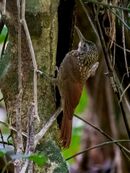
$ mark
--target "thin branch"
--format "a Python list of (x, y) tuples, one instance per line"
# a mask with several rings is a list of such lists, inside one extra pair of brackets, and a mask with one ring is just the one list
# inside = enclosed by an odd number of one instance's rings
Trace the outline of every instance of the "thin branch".
[(59, 107), (49, 120), (43, 127), (40, 131), (40, 132), (35, 135), (34, 146), (36, 147), (39, 142), (43, 137), (49, 129), (51, 127), (58, 116), (62, 111), (62, 109), (63, 108)]
[(28, 171), (29, 173), (33, 173), (33, 167), (34, 169), (33, 163), (34, 162), (30, 160), (28, 166)]
[(17, 0), (17, 4), (18, 16), (18, 45), (17, 49), (18, 53), (18, 91), (19, 91), (16, 102), (17, 102), (16, 105), (16, 121), (17, 137), (17, 145), (16, 147), (17, 153), (22, 153), (23, 147), (22, 131), (22, 122), (21, 117), (22, 101), (23, 90), (22, 87), (22, 64), (21, 49), (21, 25), (20, 21), (21, 17), (21, 13), (20, 0)]
[(4, 167), (1, 172), (1, 173), (5, 173), (7, 168), (11, 163), (12, 165), (12, 161), (9, 161)]
[[(104, 57), (107, 65), (108, 71), (110, 75), (109, 76), (111, 84), (111, 85), (118, 100), (119, 102), (120, 98), (120, 94), (119, 89), (117, 85), (117, 82), (115, 78), (116, 75), (112, 67), (112, 66), (109, 55), (108, 50), (106, 47), (106, 45), (103, 35), (102, 31), (98, 17), (98, 15), (96, 19), (97, 23), (97, 26), (99, 30), (100, 38), (102, 45), (102, 46), (104, 53)], [(127, 133), (129, 138), (130, 138), (130, 130), (128, 122), (125, 111), (123, 105), (122, 101), (121, 103), (120, 101), (119, 104), (123, 118)], [(94, 12), (96, 16), (96, 10), (94, 6)]]
[(27, 169), (29, 162), (28, 158), (25, 162), (25, 164), (23, 165), (21, 170), (20, 173), (25, 173)]
[(5, 145), (3, 135), (1, 129), (0, 130), (0, 134), (3, 146), (5, 149)]
[(109, 73), (112, 74), (113, 73), (113, 69), (111, 64), (110, 59), (108, 54), (108, 50), (106, 46), (104, 38), (102, 33), (102, 29), (101, 29), (98, 17), (96, 14), (96, 10), (94, 6), (94, 12), (96, 16), (97, 28), (98, 26), (100, 38), (102, 46), (104, 53), (105, 60), (108, 68)]
[(124, 27), (125, 25), (127, 29), (130, 30), (130, 28), (122, 19), (118, 14), (113, 11), (114, 10), (108, 9), (121, 21), (124, 25)]
[[(123, 85), (123, 83), (124, 79), (127, 74), (128, 73), (124, 73), (121, 81), (121, 85)], [(130, 71), (129, 72), (130, 74)]]
[[(126, 115), (123, 105), (122, 101), (120, 102), (119, 103), (122, 113), (124, 122), (127, 132), (127, 134), (130, 140), (130, 128), (128, 122), (129, 122)], [(118, 100), (120, 100), (120, 96), (118, 96)]]
[[(8, 126), (10, 125), (5, 122), (1, 121), (0, 121), (0, 123), (9, 128), (11, 128)], [(16, 132), (16, 129), (15, 130)]]
[[(34, 89), (33, 87), (34, 96), (35, 110), (35, 116), (38, 120), (39, 122), (40, 120), (40, 119), (38, 115), (38, 108), (37, 93), (37, 70), (38, 72), (37, 64), (34, 51), (30, 35), (27, 24), (25, 18), (25, 14), (22, 14), (22, 20), (21, 20), (25, 33), (26, 37), (30, 52), (32, 60), (34, 71), (33, 81), (33, 85)], [(23, 4), (24, 6), (25, 4), (25, 0)], [(23, 12), (25, 12), (24, 9)]]
[(101, 6), (105, 6), (103, 7), (110, 9), (108, 8), (113, 8), (120, 9), (125, 11), (129, 11), (130, 13), (130, 9), (128, 8), (123, 7), (119, 6), (111, 5), (103, 3), (98, 1), (92, 0), (87, 0), (87, 2), (85, 2), (86, 4), (89, 3), (95, 4)]
[[(123, 49), (125, 62), (125, 66), (127, 74), (128, 78), (129, 76), (128, 64), (127, 60), (126, 51), (125, 36), (125, 28), (123, 24), (122, 26), (122, 37)], [(122, 20), (124, 23), (124, 11), (122, 11)]]
[(37, 66), (35, 55), (32, 43), (30, 35), (26, 21), (23, 17), (21, 20), (21, 21), (23, 25), (27, 40), (30, 52), (33, 64), (35, 72), (36, 71), (37, 72), (38, 71)]
[[(21, 173), (26, 173), (24, 172), (33, 173), (33, 161), (32, 161), (27, 158), (25, 161), (25, 163), (24, 163), (20, 172)], [(27, 154), (30, 155), (30, 153)]]
[(41, 75), (47, 80), (54, 85), (58, 84), (57, 83), (57, 78), (49, 76), (48, 74), (42, 71), (38, 70), (36, 71)]
[(88, 12), (85, 7), (83, 2), (81, 1), (83, 0), (79, 0), (80, 3), (84, 11), (84, 12), (88, 19), (92, 27), (92, 28), (98, 39), (98, 41), (99, 39), (100, 41), (99, 36), (95, 27), (89, 14), (88, 13)]
[(130, 87), (130, 84), (128, 84), (128, 85), (124, 90), (120, 97), (119, 103), (120, 102), (122, 102), (122, 99), (126, 92)]
[(6, 13), (6, 0), (3, 0), (3, 15), (7, 14)]
[[(25, 0), (22, 0), (21, 7), (21, 20), (25, 33), (28, 45), (29, 48), (32, 61), (34, 70), (33, 79), (33, 95), (34, 103), (32, 103), (30, 110), (29, 108), (28, 117), (28, 122), (27, 126), (28, 131), (27, 136), (26, 150), (26, 154), (34, 152), (34, 117), (35, 117), (40, 121), (38, 114), (38, 109), (37, 92), (37, 65), (34, 51), (30, 35), (27, 24), (25, 18)], [(26, 170), (28, 167), (29, 166), (28, 172), (33, 172), (33, 162), (31, 161), (26, 160), (24, 165), (21, 171), (19, 172), (26, 172)]]
[[(87, 121), (75, 114), (74, 115), (74, 116), (82, 121), (87, 124), (94, 128), (96, 130), (108, 139), (112, 141), (114, 141), (114, 140), (111, 136), (106, 133), (101, 129), (99, 128)], [(130, 151), (119, 143), (118, 142), (114, 143), (120, 148), (123, 153), (130, 153)]]
[[(118, 47), (123, 50), (124, 48), (122, 46), (118, 44), (113, 40), (114, 44)], [(125, 47), (125, 51), (130, 53), (130, 49), (126, 49)]]
[[(117, 143), (122, 142), (130, 142), (130, 140), (115, 140), (111, 141), (107, 141), (93, 146), (86, 149), (71, 156), (64, 160), (66, 160), (67, 161), (77, 156), (85, 153), (93, 149), (95, 149), (103, 147), (106, 145)], [(130, 158), (129, 159), (130, 161)]]
[(21, 9), (21, 18), (24, 19), (25, 19), (25, 0), (22, 0)]
[[(22, 36), (21, 31), (21, 3), (20, 5), (21, 1), (19, 0), (17, 0), (17, 8), (18, 16), (17, 14), (18, 30), (18, 41), (17, 45), (18, 61), (18, 92), (19, 92), (17, 96), (16, 103), (16, 131), (17, 129), (16, 138), (16, 154), (22, 154), (23, 152), (23, 143), (22, 128), (21, 110), (22, 108), (22, 97), (23, 93), (22, 84), (22, 57), (21, 52), (22, 54), (21, 49), (21, 34)], [(14, 172), (19, 172), (21, 170), (22, 164), (22, 159), (18, 160), (17, 158), (14, 162)]]
[[(113, 50), (113, 61), (112, 61), (112, 67), (113, 67), (113, 70), (115, 66), (115, 60), (116, 60), (116, 45), (115, 44), (113, 45), (114, 50)], [(114, 43), (114, 42), (113, 42)]]
[(1, 2), (0, 7), (1, 5), (0, 9), (2, 13), (3, 16), (6, 15), (6, 0), (3, 0), (3, 2)]
[[(5, 148), (5, 144), (3, 135), (1, 129), (0, 130), (0, 134), (3, 146), (3, 148)], [(3, 157), (3, 159), (5, 163), (6, 166), (8, 163), (6, 156), (5, 154)]]
[(28, 130), (27, 135), (28, 136), (27, 139), (26, 148), (25, 153), (28, 154), (30, 152), (34, 152), (34, 116), (35, 110), (34, 112), (35, 107), (34, 109), (34, 103), (32, 103), (30, 108), (28, 112), (28, 122), (27, 127), (28, 125), (27, 130)]
[(3, 96), (0, 100), (1, 103), (4, 99)]
[[(17, 133), (17, 129), (2, 121), (0, 121), (1, 125), (2, 124), (11, 130)], [(26, 135), (23, 131), (22, 134), (22, 135), (27, 138), (27, 133)]]
[(12, 146), (12, 143), (4, 141), (0, 141), (0, 144), (8, 145), (9, 147), (9, 145)]

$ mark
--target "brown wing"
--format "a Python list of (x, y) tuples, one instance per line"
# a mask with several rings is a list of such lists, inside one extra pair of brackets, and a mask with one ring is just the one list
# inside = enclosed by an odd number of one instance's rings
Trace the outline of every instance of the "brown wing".
[(83, 86), (82, 84), (78, 83), (67, 82), (67, 79), (66, 82), (64, 93), (64, 97), (62, 101), (63, 107), (63, 116), (61, 128), (61, 136), (62, 146), (65, 148), (69, 147), (71, 141), (72, 125), (72, 119), (74, 111), (79, 102), (80, 99)]

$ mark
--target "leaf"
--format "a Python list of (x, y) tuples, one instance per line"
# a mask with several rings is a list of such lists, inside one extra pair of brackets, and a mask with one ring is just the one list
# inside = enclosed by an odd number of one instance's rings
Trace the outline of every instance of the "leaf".
[(35, 154), (32, 154), (28, 157), (29, 159), (30, 160), (37, 164), (39, 166), (43, 166), (47, 161), (47, 157), (43, 154), (37, 153), (33, 153)]
[(6, 150), (2, 149), (0, 151), (0, 157), (4, 157), (6, 153)]
[(0, 35), (0, 42), (1, 44), (4, 40), (8, 31), (6, 26), (4, 26)]

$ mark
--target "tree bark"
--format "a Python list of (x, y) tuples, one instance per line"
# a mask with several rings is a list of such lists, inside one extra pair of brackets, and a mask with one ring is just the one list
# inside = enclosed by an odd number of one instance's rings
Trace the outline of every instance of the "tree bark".
[[(58, 20), (57, 15), (59, 0), (50, 1), (40, 0), (28, 0), (26, 3), (26, 18), (28, 27), (30, 32), (37, 61), (38, 69), (48, 74), (49, 75), (53, 75), (54, 73), (56, 61), (57, 39), (58, 25)], [(16, 113), (18, 93), (18, 57), (17, 53), (18, 37), (18, 25), (17, 16), (18, 14), (16, 4), (16, 0), (7, 1), (7, 9), (8, 14), (5, 19), (5, 22), (9, 30), (9, 41), (7, 47), (6, 52), (4, 56), (0, 62), (1, 69), (0, 74), (1, 80), (0, 84), (6, 105), (7, 113), (8, 111), (9, 124), (15, 127), (16, 125)], [(22, 47), (21, 45), (22, 53), (22, 71), (23, 75), (22, 77), (23, 89), (21, 117), (22, 121), (22, 131), (27, 132), (28, 111), (33, 101), (33, 66), (29, 48), (27, 42), (27, 40), (24, 29), (22, 27)], [(58, 146), (55, 141), (58, 134), (56, 126), (54, 125), (39, 144), (35, 150), (39, 152), (44, 152), (48, 157), (49, 163), (43, 167), (41, 169), (35, 165), (34, 172), (44, 172), (49, 173), (51, 172), (60, 173), (62, 172), (67, 173), (68, 169), (65, 162), (60, 154), (60, 150)], [(53, 86), (50, 84), (52, 83), (43, 76), (39, 74), (38, 77), (38, 111), (40, 119), (40, 123), (35, 119), (35, 132), (38, 132), (53, 114), (55, 110), (55, 100)], [(17, 144), (16, 134), (12, 131), (14, 146), (18, 145)], [(24, 148), (26, 143), (26, 138), (24, 141)]]

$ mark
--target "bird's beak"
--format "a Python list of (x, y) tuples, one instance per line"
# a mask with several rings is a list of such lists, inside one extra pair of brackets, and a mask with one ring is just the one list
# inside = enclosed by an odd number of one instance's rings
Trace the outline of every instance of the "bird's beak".
[(85, 41), (86, 40), (84, 36), (83, 36), (81, 32), (77, 26), (75, 26), (75, 29), (79, 37), (80, 41)]

